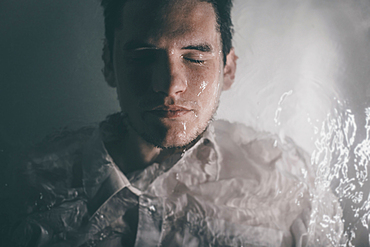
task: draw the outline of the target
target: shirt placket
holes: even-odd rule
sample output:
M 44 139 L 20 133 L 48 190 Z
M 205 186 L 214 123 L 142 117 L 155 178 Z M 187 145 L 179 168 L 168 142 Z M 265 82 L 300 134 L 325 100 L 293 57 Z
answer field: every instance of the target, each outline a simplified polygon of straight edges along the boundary
M 76 245 L 77 246 L 84 243 L 94 246 L 94 242 L 98 242 L 104 240 L 101 235 L 103 231 L 120 217 L 121 217 L 130 209 L 138 205 L 138 196 L 132 192 L 127 186 L 119 191 L 106 201 L 94 214 L 90 219 L 86 229 L 87 234 L 86 234 L 84 239 L 80 239 Z
M 135 247 L 145 246 L 148 247 L 161 246 L 160 241 L 162 228 L 163 218 L 163 198 L 153 197 L 144 194 L 139 197 L 139 220 L 136 239 L 135 243 Z

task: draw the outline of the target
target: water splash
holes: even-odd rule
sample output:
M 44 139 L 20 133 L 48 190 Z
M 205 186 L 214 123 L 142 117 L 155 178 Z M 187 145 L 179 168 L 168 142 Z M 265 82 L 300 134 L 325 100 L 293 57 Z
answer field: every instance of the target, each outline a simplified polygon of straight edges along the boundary
M 276 126 L 280 126 L 281 124 L 280 120 L 280 116 L 282 109 L 282 104 L 286 98 L 288 96 L 292 95 L 293 91 L 294 90 L 290 90 L 290 91 L 283 93 L 283 94 L 280 98 L 279 102 L 278 103 L 278 107 L 275 113 L 274 121 Z
M 346 246 L 352 246 L 369 241 L 368 237 L 360 236 L 356 233 L 369 229 L 370 207 L 368 169 L 370 158 L 370 108 L 365 108 L 365 125 L 363 129 L 360 124 L 355 123 L 361 121 L 361 114 L 354 114 L 351 109 L 346 109 L 343 103 L 337 101 L 338 107 L 334 109 L 332 113 L 328 114 L 315 141 L 315 149 L 311 157 L 312 164 L 317 172 L 315 183 L 318 192 L 314 197 L 314 201 L 320 201 L 328 191 L 333 191 L 338 197 L 343 209 L 343 218 L 345 234 L 347 238 Z M 332 219 L 325 218 L 320 219 L 320 223 L 323 227 L 328 226 L 328 222 L 342 219 Z M 317 204 L 313 211 L 319 211 Z

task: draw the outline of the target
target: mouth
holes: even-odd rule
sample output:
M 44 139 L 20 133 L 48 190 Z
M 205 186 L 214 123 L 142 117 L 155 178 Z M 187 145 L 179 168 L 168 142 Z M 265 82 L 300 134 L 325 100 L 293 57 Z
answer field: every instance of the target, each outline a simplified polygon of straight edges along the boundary
M 148 112 L 160 118 L 166 118 L 173 119 L 181 117 L 191 112 L 192 110 L 185 107 L 179 106 L 158 106 L 149 111 Z

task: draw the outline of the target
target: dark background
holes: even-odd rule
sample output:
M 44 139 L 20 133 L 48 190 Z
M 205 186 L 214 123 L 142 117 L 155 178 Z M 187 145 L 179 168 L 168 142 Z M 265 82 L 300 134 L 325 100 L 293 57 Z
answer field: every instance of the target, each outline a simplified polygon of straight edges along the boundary
M 38 141 L 48 133 L 65 126 L 76 128 L 85 124 L 102 120 L 107 114 L 117 111 L 118 107 L 115 91 L 107 86 L 101 72 L 103 64 L 100 58 L 104 36 L 102 10 L 97 0 L 9 0 L 0 0 L 0 146 L 25 146 Z

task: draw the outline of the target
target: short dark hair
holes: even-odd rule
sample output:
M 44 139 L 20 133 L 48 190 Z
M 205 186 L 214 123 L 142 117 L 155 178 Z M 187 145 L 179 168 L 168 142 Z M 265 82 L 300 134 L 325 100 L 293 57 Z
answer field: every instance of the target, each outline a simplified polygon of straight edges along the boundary
M 206 2 L 211 3 L 214 9 L 216 15 L 217 27 L 221 35 L 223 57 L 224 65 L 226 62 L 226 57 L 229 53 L 232 47 L 233 26 L 231 16 L 232 0 L 198 0 L 201 2 Z M 121 23 L 120 22 L 122 12 L 124 5 L 128 0 L 101 0 L 101 5 L 104 9 L 105 32 L 105 36 L 110 50 L 112 53 L 114 42 L 114 33 L 115 29 L 119 27 Z

